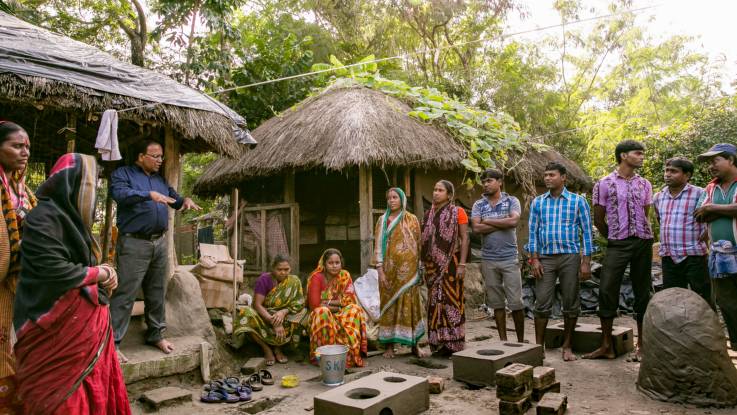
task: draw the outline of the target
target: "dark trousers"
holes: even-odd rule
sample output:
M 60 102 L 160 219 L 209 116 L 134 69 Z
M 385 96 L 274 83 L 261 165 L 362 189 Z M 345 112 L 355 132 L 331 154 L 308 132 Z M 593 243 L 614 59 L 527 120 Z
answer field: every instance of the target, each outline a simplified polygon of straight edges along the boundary
M 698 294 L 713 308 L 711 297 L 711 285 L 708 268 L 707 256 L 689 256 L 677 264 L 668 256 L 662 258 L 663 283 L 664 289 L 677 287 L 687 289 L 689 288 Z
M 168 278 L 167 238 L 163 236 L 153 241 L 139 239 L 129 236 L 122 235 L 118 238 L 117 247 L 117 269 L 119 284 L 110 301 L 110 308 L 116 345 L 121 342 L 127 331 L 135 298 L 139 289 L 143 290 L 145 310 L 145 320 L 147 327 L 145 338 L 147 343 L 154 344 L 163 339 L 163 333 L 166 327 L 165 318 L 165 291 Z
M 737 277 L 733 276 L 734 277 L 718 278 L 712 279 L 713 287 L 715 293 L 717 305 L 720 309 L 727 328 L 732 350 L 737 350 Z
M 611 319 L 617 317 L 621 286 L 624 273 L 629 264 L 630 274 L 635 299 L 634 306 L 634 318 L 641 323 L 648 304 L 653 292 L 651 269 L 652 269 L 652 250 L 653 240 L 631 237 L 623 240 L 608 240 L 607 249 L 603 262 L 599 293 L 599 317 Z

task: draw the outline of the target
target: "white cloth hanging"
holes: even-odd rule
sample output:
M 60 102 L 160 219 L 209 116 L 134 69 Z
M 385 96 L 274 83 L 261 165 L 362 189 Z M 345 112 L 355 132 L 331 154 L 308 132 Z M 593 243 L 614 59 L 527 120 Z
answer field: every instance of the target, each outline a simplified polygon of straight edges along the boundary
M 95 147 L 101 155 L 103 161 L 114 161 L 122 159 L 119 149 L 117 130 L 118 130 L 118 115 L 116 110 L 105 110 L 102 116 L 101 121 L 96 140 Z

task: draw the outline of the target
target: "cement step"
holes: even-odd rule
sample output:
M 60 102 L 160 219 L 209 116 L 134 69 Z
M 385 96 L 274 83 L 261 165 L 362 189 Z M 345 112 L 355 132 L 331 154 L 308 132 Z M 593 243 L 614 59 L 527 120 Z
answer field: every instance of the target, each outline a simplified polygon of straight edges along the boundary
M 183 337 L 166 338 L 176 347 L 171 354 L 165 354 L 155 347 L 130 341 L 124 341 L 119 350 L 129 359 L 127 363 L 121 365 L 126 384 L 146 379 L 186 373 L 200 368 L 201 343 L 207 343 L 208 349 L 212 350 L 212 346 L 203 337 L 189 336 Z M 212 356 L 213 352 L 208 354 Z

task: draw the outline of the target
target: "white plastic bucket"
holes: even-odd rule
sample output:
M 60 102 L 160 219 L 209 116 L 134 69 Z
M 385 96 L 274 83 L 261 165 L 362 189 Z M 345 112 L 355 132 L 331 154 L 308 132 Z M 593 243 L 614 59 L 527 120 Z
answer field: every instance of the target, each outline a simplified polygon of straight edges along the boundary
M 336 386 L 344 384 L 344 379 L 348 347 L 344 345 L 325 345 L 317 348 L 315 353 L 320 365 L 322 376 L 322 384 L 329 386 Z

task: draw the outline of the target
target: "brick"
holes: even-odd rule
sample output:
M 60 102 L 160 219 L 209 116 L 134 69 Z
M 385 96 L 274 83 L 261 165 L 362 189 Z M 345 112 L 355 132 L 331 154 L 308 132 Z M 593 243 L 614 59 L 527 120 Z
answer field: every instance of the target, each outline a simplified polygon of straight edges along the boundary
M 594 324 L 578 323 L 573 334 L 572 345 L 573 351 L 579 353 L 588 353 L 594 351 L 600 346 L 602 333 L 599 324 Z M 634 350 L 634 334 L 631 328 L 618 326 L 614 326 L 612 332 L 615 354 L 619 356 L 626 354 Z M 548 326 L 545 331 L 545 344 L 546 348 L 558 348 L 562 346 L 563 342 L 563 333 L 564 323 L 559 323 Z
M 532 366 L 519 363 L 514 363 L 497 371 L 495 380 L 498 387 L 512 388 L 516 388 L 520 386 L 527 385 L 532 382 L 533 372 L 533 368 Z
M 563 394 L 557 393 L 547 393 L 543 398 L 538 404 L 536 410 L 537 415 L 561 415 L 565 413 L 567 408 L 567 396 Z
M 145 392 L 139 399 L 149 411 L 156 411 L 164 407 L 171 406 L 186 402 L 190 402 L 192 399 L 192 395 L 190 391 L 181 388 L 173 387 L 164 387 Z
M 521 415 L 525 414 L 530 407 L 531 403 L 529 398 L 525 398 L 518 401 L 507 401 L 499 400 L 499 415 Z
M 322 393 L 314 397 L 314 415 L 331 415 L 335 414 L 348 415 L 371 415 L 385 412 L 389 413 L 413 415 L 429 410 L 429 385 L 427 379 L 419 377 L 389 372 L 379 372 Z
M 260 358 L 251 358 L 242 366 L 240 370 L 243 375 L 250 375 L 258 372 L 262 369 L 266 368 L 266 360 L 262 357 Z
M 430 376 L 427 378 L 429 387 L 429 393 L 434 394 L 441 394 L 444 389 L 444 378 L 436 376 Z
M 532 392 L 531 381 L 515 388 L 512 388 L 497 386 L 496 391 L 496 395 L 498 399 L 505 401 L 518 401 L 522 399 L 526 399 L 531 397 Z
M 546 394 L 551 392 L 556 393 L 560 393 L 560 382 L 555 382 L 543 388 L 533 388 L 531 398 L 534 401 L 540 401 L 544 396 Z
M 452 357 L 453 371 L 453 379 L 470 384 L 480 386 L 494 386 L 496 382 L 495 378 L 496 372 L 513 363 L 520 363 L 532 366 L 540 366 L 543 362 L 543 346 L 530 344 L 496 341 L 484 341 L 460 352 L 454 353 Z
M 532 380 L 532 384 L 534 389 L 538 389 L 543 388 L 555 382 L 555 369 L 551 367 L 538 366 L 533 369 Z

